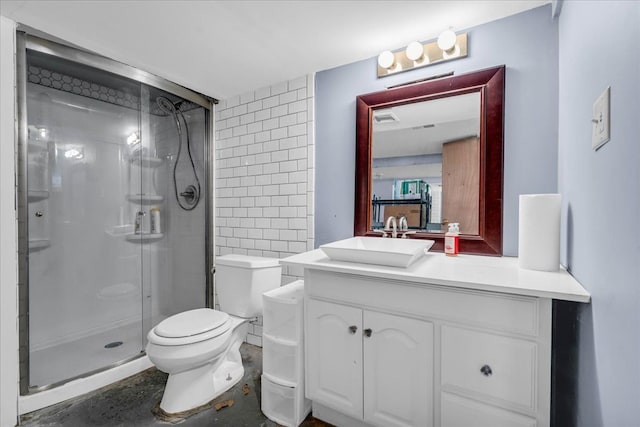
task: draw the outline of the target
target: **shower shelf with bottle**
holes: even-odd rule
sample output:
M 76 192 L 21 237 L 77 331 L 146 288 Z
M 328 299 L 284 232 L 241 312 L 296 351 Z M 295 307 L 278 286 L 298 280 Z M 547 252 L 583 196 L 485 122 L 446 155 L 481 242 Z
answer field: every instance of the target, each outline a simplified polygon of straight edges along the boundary
M 164 237 L 164 233 L 160 232 L 153 232 L 154 228 L 149 223 L 150 217 L 149 214 L 155 210 L 159 212 L 159 209 L 152 205 L 157 205 L 163 203 L 165 197 L 155 193 L 133 193 L 125 196 L 128 201 L 142 207 L 145 206 L 144 210 L 140 209 L 136 214 L 136 221 L 124 235 L 126 241 L 133 243 L 148 243 L 160 240 Z M 136 154 L 132 155 L 129 159 L 130 164 L 138 167 L 143 174 L 151 173 L 142 171 L 157 168 L 162 165 L 164 161 L 162 158 L 147 154 L 146 148 L 142 148 Z M 149 219 L 143 222 L 145 217 Z
M 160 211 L 157 206 L 154 206 L 147 210 L 139 210 L 137 213 L 137 218 L 135 223 L 129 231 L 125 235 L 126 240 L 133 243 L 147 243 L 157 241 L 164 237 L 164 233 L 160 232 Z M 127 194 L 127 200 L 140 206 L 157 205 L 164 201 L 164 196 L 156 194 L 146 193 L 142 194 Z M 145 216 L 149 218 L 148 222 L 144 221 Z M 154 211 L 156 211 L 156 218 L 153 217 Z

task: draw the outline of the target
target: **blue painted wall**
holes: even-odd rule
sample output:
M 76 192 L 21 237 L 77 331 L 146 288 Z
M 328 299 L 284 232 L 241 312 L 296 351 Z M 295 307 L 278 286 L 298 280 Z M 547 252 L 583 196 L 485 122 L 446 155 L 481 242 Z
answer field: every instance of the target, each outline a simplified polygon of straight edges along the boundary
M 640 23 L 640 1 L 595 1 L 589 2 L 565 1 L 559 19 L 559 192 L 563 194 L 562 261 L 592 295 L 592 304 L 578 306 L 576 324 L 578 332 L 577 349 L 577 384 L 575 406 L 572 410 L 576 426 L 640 426 L 640 227 Z M 592 104 L 607 86 L 611 86 L 611 141 L 595 152 L 591 148 Z
M 518 194 L 557 192 L 558 55 L 558 27 L 551 15 L 551 4 L 522 13 L 468 29 L 469 43 L 469 56 L 462 59 L 419 69 L 380 79 L 376 78 L 376 57 L 316 73 L 316 172 L 315 245 L 353 236 L 355 156 L 355 99 L 357 95 L 383 90 L 385 87 L 451 71 L 459 74 L 505 64 L 507 68 L 506 74 L 504 196 L 503 232 L 504 236 L 503 252 L 507 255 L 517 255 Z

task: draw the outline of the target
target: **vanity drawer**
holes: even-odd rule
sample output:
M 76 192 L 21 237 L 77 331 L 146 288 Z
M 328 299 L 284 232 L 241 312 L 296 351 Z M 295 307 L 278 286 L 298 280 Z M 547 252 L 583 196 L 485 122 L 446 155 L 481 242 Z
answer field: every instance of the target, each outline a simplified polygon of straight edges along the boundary
M 456 392 L 508 407 L 514 406 L 518 408 L 536 411 L 537 380 L 537 344 L 533 342 L 450 326 L 444 324 L 441 329 L 441 382 L 443 390 Z
M 475 401 L 447 393 L 442 393 L 441 398 L 441 425 L 444 427 L 467 427 L 471 426 L 478 427 L 536 427 L 537 423 L 536 419 Z

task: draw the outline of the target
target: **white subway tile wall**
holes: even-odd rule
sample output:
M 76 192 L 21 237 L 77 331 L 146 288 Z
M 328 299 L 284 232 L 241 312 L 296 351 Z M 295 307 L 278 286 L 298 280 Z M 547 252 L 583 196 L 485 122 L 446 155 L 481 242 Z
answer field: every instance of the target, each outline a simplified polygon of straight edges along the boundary
M 313 249 L 314 245 L 313 193 L 314 185 L 314 76 L 308 75 L 260 89 L 221 101 L 216 107 L 215 135 L 216 139 L 216 246 L 215 251 L 217 256 L 231 253 L 280 258 Z M 250 325 L 246 341 L 262 347 L 262 317 Z M 282 285 L 303 277 L 302 269 L 283 266 Z

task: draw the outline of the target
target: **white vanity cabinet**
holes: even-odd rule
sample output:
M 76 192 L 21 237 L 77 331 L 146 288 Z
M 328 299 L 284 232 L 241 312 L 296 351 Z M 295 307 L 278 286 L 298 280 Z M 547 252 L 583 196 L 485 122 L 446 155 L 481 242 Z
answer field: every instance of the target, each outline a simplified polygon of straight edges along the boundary
M 307 362 L 313 367 L 307 370 L 307 397 L 349 416 L 375 425 L 392 426 L 432 426 L 431 389 L 433 366 L 433 325 L 427 322 L 310 298 L 307 303 Z
M 583 302 L 589 302 L 589 295 L 564 269 L 556 273 L 530 272 L 517 269 L 517 259 L 462 256 L 453 260 L 441 254 L 430 254 L 409 269 L 330 261 L 318 250 L 284 259 L 283 263 L 305 267 L 305 361 L 306 397 L 312 400 L 314 416 L 335 425 L 362 426 L 411 426 L 544 427 L 550 424 L 552 309 L 552 298 Z

